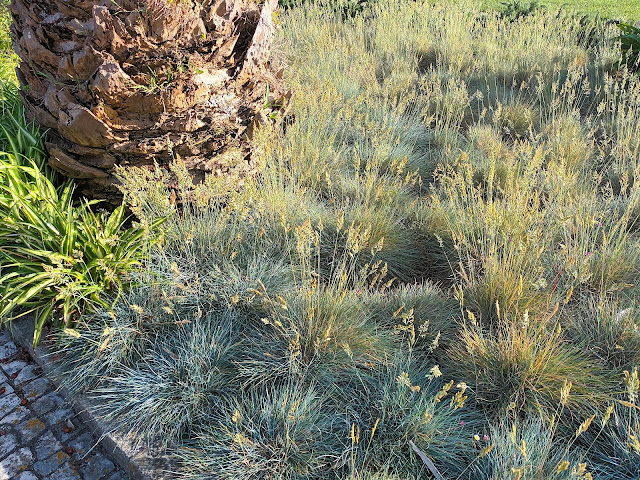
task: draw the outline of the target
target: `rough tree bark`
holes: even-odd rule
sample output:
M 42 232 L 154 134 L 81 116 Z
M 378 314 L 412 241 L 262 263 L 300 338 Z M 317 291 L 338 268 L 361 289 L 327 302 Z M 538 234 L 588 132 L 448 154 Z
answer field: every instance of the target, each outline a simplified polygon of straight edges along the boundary
M 119 201 L 113 173 L 115 166 L 165 164 L 178 154 L 198 181 L 208 173 L 242 172 L 251 168 L 248 138 L 256 120 L 264 120 L 264 108 L 272 108 L 284 102 L 280 73 L 269 59 L 275 29 L 273 17 L 278 0 L 12 0 L 14 47 L 21 60 L 17 73 L 27 114 L 50 133 L 47 145 L 50 165 L 65 175 L 77 179 L 84 195 Z M 272 93 L 265 102 L 265 91 Z

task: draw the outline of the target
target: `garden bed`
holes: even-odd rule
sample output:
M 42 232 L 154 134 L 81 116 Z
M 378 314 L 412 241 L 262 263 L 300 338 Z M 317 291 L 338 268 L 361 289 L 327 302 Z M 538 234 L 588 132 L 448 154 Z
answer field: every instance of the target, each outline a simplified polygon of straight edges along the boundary
M 640 258 L 640 78 L 615 24 L 594 18 L 532 9 L 517 16 L 483 11 L 471 3 L 400 1 L 369 5 L 360 12 L 308 3 L 284 14 L 277 39 L 292 97 L 292 117 L 256 131 L 253 140 L 257 171 L 238 188 L 235 178 L 212 176 L 195 188 L 179 156 L 166 169 L 122 169 L 117 174 L 136 221 L 124 236 L 135 239 L 136 258 L 120 248 L 122 287 L 107 292 L 114 274 L 103 263 L 119 255 L 94 255 L 104 286 L 99 303 L 90 295 L 94 270 L 83 268 L 85 241 L 67 249 L 66 263 L 49 254 L 31 263 L 57 281 L 37 307 L 65 313 L 52 337 L 62 388 L 93 403 L 87 405 L 127 456 L 152 447 L 177 463 L 159 466 L 187 479 L 282 480 L 512 479 L 634 480 L 640 467 L 639 336 Z M 102 232 L 109 216 L 94 222 L 86 210 L 76 223 L 89 232 Z M 100 254 L 119 244 L 116 232 L 102 239 Z M 65 283 L 59 269 L 66 266 L 83 281 Z

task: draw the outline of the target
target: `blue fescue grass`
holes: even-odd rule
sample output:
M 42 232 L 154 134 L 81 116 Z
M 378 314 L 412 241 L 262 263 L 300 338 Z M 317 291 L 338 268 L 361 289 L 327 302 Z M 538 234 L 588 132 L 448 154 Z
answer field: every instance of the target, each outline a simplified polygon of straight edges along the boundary
M 467 2 L 399 2 L 374 4 L 353 17 L 318 3 L 288 10 L 278 37 L 279 53 L 289 66 L 285 78 L 294 91 L 292 110 L 296 117 L 279 130 L 264 128 L 253 139 L 259 171 L 237 187 L 237 179 L 211 177 L 195 188 L 178 158 L 168 171 L 119 170 L 124 192 L 141 226 L 166 217 L 161 243 L 153 248 L 135 286 L 107 311 L 88 318 L 79 338 L 65 336 L 66 386 L 107 399 L 102 412 L 119 429 L 142 441 L 157 442 L 182 459 L 186 478 L 369 479 L 428 478 L 435 470 L 447 478 L 585 478 L 603 471 L 603 478 L 633 455 L 637 423 L 622 423 L 637 407 L 637 398 L 617 398 L 625 377 L 632 384 L 637 355 L 638 211 L 640 78 L 622 69 L 615 26 L 563 13 L 540 11 L 514 21 Z M 174 194 L 167 189 L 168 178 L 180 186 Z

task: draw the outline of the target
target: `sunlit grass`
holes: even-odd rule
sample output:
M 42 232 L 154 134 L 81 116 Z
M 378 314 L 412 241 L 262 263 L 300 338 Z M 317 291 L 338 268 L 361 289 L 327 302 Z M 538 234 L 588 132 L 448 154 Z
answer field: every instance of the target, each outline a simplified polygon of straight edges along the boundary
M 561 8 L 581 14 L 597 15 L 604 18 L 622 18 L 627 20 L 636 21 L 640 20 L 640 6 L 632 1 L 600 0 L 538 0 L 536 4 L 552 10 Z M 480 0 L 482 4 L 487 7 L 497 9 L 503 8 L 503 4 L 508 2 L 505 0 Z M 528 0 L 521 0 L 521 4 L 528 5 L 533 2 Z
M 15 71 L 18 62 L 17 55 L 13 52 L 10 34 L 11 16 L 8 8 L 9 0 L 2 0 L 0 3 L 0 81 L 5 82 L 13 83 L 17 82 Z
M 291 9 L 282 18 L 276 49 L 288 66 L 284 77 L 293 92 L 292 115 L 275 128 L 262 128 L 253 140 L 259 171 L 236 188 L 233 178 L 211 178 L 194 189 L 179 158 L 168 172 L 120 169 L 118 173 L 132 210 L 144 226 L 166 216 L 161 243 L 153 249 L 136 285 L 114 305 L 113 311 L 88 318 L 80 339 L 66 338 L 67 387 L 107 398 L 103 412 L 118 429 L 142 440 L 157 441 L 184 460 L 186 477 L 309 479 L 426 478 L 431 468 L 419 457 L 421 452 L 445 478 L 589 478 L 588 473 L 612 471 L 603 451 L 634 460 L 636 397 L 608 412 L 629 419 L 627 433 L 606 428 L 606 411 L 637 364 L 640 193 L 640 77 L 620 68 L 615 25 L 544 9 L 514 22 L 471 2 L 398 2 L 381 2 L 352 17 L 317 3 Z M 577 441 L 597 418 L 604 425 L 588 446 Z M 169 178 L 179 185 L 177 193 L 168 190 Z

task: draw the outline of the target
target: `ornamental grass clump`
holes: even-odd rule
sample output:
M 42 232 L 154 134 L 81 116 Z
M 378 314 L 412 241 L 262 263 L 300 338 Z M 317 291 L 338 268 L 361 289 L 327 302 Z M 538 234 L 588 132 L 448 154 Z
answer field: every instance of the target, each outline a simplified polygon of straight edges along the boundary
M 440 368 L 436 365 L 429 368 L 422 362 L 398 359 L 394 366 L 379 372 L 375 379 L 376 383 L 369 395 L 366 389 L 357 395 L 352 418 L 350 459 L 349 461 L 351 472 L 370 469 L 374 471 L 387 469 L 410 476 L 413 472 L 421 472 L 426 475 L 429 469 L 418 457 L 418 451 L 429 458 L 441 474 L 456 477 L 472 459 L 473 453 L 469 447 L 473 443 L 472 430 L 478 426 L 478 419 L 464 409 L 468 396 L 466 383 L 442 382 Z
M 581 438 L 581 443 L 588 446 L 590 458 L 594 466 L 594 478 L 631 480 L 635 478 L 640 468 L 640 425 L 639 402 L 640 384 L 637 366 L 632 369 L 624 371 L 622 386 L 622 392 L 614 397 L 613 401 L 605 411 L 599 424 Z
M 464 152 L 454 166 L 441 169 L 431 190 L 432 194 L 425 204 L 421 221 L 426 229 L 439 239 L 445 249 L 444 258 L 451 266 L 459 283 L 458 296 L 464 305 L 480 315 L 481 319 L 490 319 L 496 316 L 496 301 L 500 304 L 504 312 L 523 312 L 527 309 L 533 311 L 546 307 L 550 298 L 542 289 L 545 271 L 542 259 L 547 241 L 548 231 L 545 224 L 544 211 L 540 207 L 542 200 L 536 190 L 537 165 L 542 161 L 540 151 L 530 151 L 528 156 L 529 164 L 520 171 L 512 170 L 505 187 L 498 186 L 491 168 L 485 185 L 476 185 L 474 168 Z
M 504 105 L 499 103 L 496 109 L 493 113 L 493 122 L 495 127 L 505 136 L 513 139 L 522 138 L 528 135 L 533 130 L 535 119 L 535 111 L 530 107 L 525 104 L 517 103 Z
M 458 327 L 458 319 L 461 315 L 459 303 L 453 299 L 445 297 L 439 288 L 428 282 L 417 284 L 407 284 L 391 290 L 381 295 L 373 294 L 364 300 L 368 305 L 377 322 L 381 325 L 405 331 L 409 339 L 413 339 L 418 347 L 433 351 L 441 344 L 449 343 L 455 338 Z
M 569 331 L 570 338 L 593 356 L 598 358 L 612 370 L 612 372 L 631 369 L 640 363 L 640 324 L 636 307 L 632 301 L 623 297 L 619 298 L 606 298 L 601 300 L 595 295 L 589 295 L 582 301 L 580 306 L 567 315 L 564 321 Z
M 178 452 L 185 466 L 184 478 L 202 478 L 214 472 L 217 478 L 247 480 L 255 478 L 279 478 L 284 479 L 307 478 L 328 478 L 331 470 L 343 463 L 346 438 L 337 434 L 340 421 L 336 416 L 327 414 L 325 403 L 331 392 L 320 391 L 312 387 L 300 388 L 287 384 L 260 391 L 254 391 L 242 397 L 218 405 L 204 420 L 193 440 Z
M 557 431 L 557 424 L 553 424 L 544 418 L 531 415 L 522 420 L 516 420 L 510 423 L 503 421 L 492 427 L 486 436 L 484 443 L 489 445 L 482 450 L 488 452 L 479 460 L 474 474 L 481 478 L 489 478 L 497 480 L 509 480 L 515 478 L 526 480 L 548 479 L 553 480 L 589 480 L 594 478 L 580 449 L 575 447 L 572 441 L 562 437 Z
M 563 386 L 568 382 L 573 383 L 572 394 L 566 407 L 573 412 L 591 414 L 591 410 L 602 404 L 607 397 L 607 389 L 613 386 L 604 374 L 601 366 L 563 338 L 561 326 L 549 320 L 531 318 L 526 311 L 521 317 L 501 317 L 493 327 L 482 327 L 471 313 L 460 335 L 459 343 L 449 350 L 451 365 L 474 390 L 478 408 L 497 418 L 509 410 L 525 413 L 539 410 L 549 412 L 560 402 Z
M 104 410 L 104 418 L 113 426 L 143 441 L 164 446 L 175 444 L 183 437 L 190 434 L 195 425 L 201 424 L 212 409 L 223 400 L 232 397 L 234 392 L 233 381 L 236 376 L 233 360 L 237 339 L 232 313 L 216 322 L 210 317 L 176 320 L 178 326 L 171 330 L 171 334 L 155 337 L 134 368 L 119 365 L 108 374 L 112 376 L 110 383 L 94 390 L 95 396 L 112 404 L 109 408 L 98 407 L 98 415 Z M 118 333 L 113 330 L 103 331 L 102 340 L 104 345 L 103 352 Z
M 596 291 L 604 295 L 626 290 L 633 286 L 639 267 L 640 254 L 636 246 L 638 240 L 631 233 L 633 209 L 623 204 L 605 189 L 603 198 L 588 192 L 575 198 L 558 200 L 551 218 L 557 230 L 554 236 L 557 245 L 554 257 L 554 267 L 557 272 L 553 282 L 560 288 L 564 286 L 581 291 Z M 574 211 L 573 215 L 566 216 L 566 211 Z
M 130 289 L 108 298 L 109 307 L 83 316 L 75 332 L 61 333 L 62 373 L 67 388 L 103 399 L 100 412 L 118 431 L 180 459 L 176 474 L 186 478 L 307 479 L 564 479 L 614 478 L 635 461 L 635 397 L 620 396 L 622 378 L 632 385 L 638 360 L 636 304 L 639 281 L 639 77 L 617 69 L 616 27 L 561 12 L 537 11 L 512 21 L 468 3 L 377 2 L 346 20 L 341 11 L 317 2 L 286 10 L 276 42 L 287 65 L 285 81 L 294 91 L 289 120 L 276 127 L 267 124 L 252 133 L 254 175 L 209 176 L 195 186 L 178 151 L 167 168 L 118 170 L 119 182 L 142 229 L 166 218 L 158 243 L 152 246 Z

